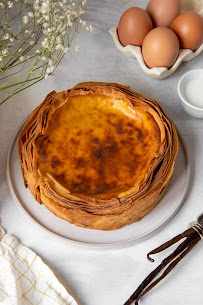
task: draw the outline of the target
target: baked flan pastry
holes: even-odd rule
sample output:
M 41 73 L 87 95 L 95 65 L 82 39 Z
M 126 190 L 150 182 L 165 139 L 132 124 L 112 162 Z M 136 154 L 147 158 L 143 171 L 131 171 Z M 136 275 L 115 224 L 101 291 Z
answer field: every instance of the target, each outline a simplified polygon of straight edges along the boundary
M 29 188 L 36 201 L 44 205 L 57 216 L 71 223 L 82 227 L 100 230 L 113 230 L 140 220 L 144 216 L 150 212 L 160 201 L 167 187 L 173 172 L 178 148 L 178 137 L 174 127 L 163 110 L 157 102 L 132 91 L 127 87 L 112 83 L 87 82 L 78 84 L 74 88 L 58 93 L 53 90 L 33 112 L 23 127 L 18 143 L 20 160 L 25 186 Z

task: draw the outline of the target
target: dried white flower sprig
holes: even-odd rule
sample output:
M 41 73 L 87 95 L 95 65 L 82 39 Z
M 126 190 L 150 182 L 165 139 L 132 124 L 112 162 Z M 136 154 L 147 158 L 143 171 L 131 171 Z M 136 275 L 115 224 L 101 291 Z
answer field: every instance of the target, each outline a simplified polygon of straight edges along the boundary
M 10 91 L 8 95 L 4 100 L 0 101 L 0 105 L 12 96 L 36 83 L 52 74 L 64 56 L 68 51 L 75 36 L 83 30 L 93 31 L 92 26 L 88 25 L 81 18 L 85 12 L 86 8 L 86 0 L 78 2 L 63 0 L 16 0 L 10 1 L 4 0 L 0 0 L 0 90 L 8 89 Z M 75 51 L 79 51 L 79 46 L 75 46 Z

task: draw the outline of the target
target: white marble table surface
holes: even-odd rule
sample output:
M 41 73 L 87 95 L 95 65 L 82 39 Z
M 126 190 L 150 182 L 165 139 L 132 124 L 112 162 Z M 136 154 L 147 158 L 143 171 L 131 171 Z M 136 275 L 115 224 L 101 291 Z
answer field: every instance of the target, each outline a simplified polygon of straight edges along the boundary
M 183 63 L 173 75 L 164 80 L 154 80 L 143 73 L 136 60 L 125 57 L 116 49 L 108 30 L 117 23 L 122 12 L 130 6 L 139 6 L 145 8 L 147 0 L 132 1 L 122 0 L 88 0 L 89 6 L 85 20 L 93 25 L 94 30 L 93 34 L 86 32 L 81 34 L 75 39 L 73 46 L 80 45 L 80 51 L 76 54 L 73 48 L 63 60 L 54 75 L 15 96 L 0 107 L 0 158 L 1 162 L 0 171 L 0 223 L 8 233 L 15 235 L 21 242 L 36 252 L 51 268 L 61 282 L 75 298 L 79 305 L 122 305 L 144 278 L 163 258 L 169 251 L 158 256 L 154 265 L 147 261 L 146 254 L 152 249 L 186 229 L 189 223 L 197 217 L 203 210 L 203 121 L 191 117 L 185 113 L 180 104 L 177 92 L 177 82 L 186 71 L 197 68 L 203 68 L 203 53 L 188 63 Z M 51 90 L 61 91 L 70 88 L 80 81 L 95 81 L 116 82 L 130 86 L 133 90 L 158 101 L 178 128 L 186 143 L 192 168 L 189 190 L 183 205 L 175 217 L 160 231 L 148 239 L 136 245 L 123 249 L 99 251 L 75 248 L 52 236 L 35 225 L 19 211 L 10 194 L 6 177 L 6 162 L 9 145 L 17 129 L 30 112 L 36 107 Z M 140 301 L 140 304 L 170 305 L 175 303 L 181 305 L 203 305 L 203 243 L 199 242 L 189 255 L 174 269 L 170 275 Z M 1 92 L 1 99 L 5 96 Z

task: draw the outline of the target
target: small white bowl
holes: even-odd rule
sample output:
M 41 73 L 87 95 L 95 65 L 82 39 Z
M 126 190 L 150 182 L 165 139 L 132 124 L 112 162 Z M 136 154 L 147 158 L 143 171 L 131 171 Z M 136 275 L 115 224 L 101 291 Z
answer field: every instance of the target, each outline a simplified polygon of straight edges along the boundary
M 188 84 L 193 80 L 201 80 L 202 84 L 202 88 L 203 86 L 203 69 L 196 69 L 188 72 L 182 76 L 178 83 L 178 93 L 181 100 L 183 109 L 189 114 L 194 117 L 199 118 L 203 118 L 203 106 L 201 107 L 195 106 L 187 97 L 185 93 L 185 89 Z M 194 91 L 194 97 L 196 93 Z M 192 92 L 193 91 L 189 92 L 192 93 Z

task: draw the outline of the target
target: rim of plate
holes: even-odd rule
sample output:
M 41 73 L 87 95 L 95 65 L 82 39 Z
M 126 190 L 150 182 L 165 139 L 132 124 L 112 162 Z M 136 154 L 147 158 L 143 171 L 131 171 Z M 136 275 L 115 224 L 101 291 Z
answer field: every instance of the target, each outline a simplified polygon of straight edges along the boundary
M 147 239 L 156 233 L 169 223 L 172 218 L 174 217 L 181 207 L 188 192 L 190 181 L 191 167 L 188 156 L 185 143 L 183 139 L 177 129 L 178 137 L 183 149 L 184 154 L 186 163 L 186 181 L 180 198 L 180 202 L 178 206 L 174 207 L 171 212 L 169 218 L 168 216 L 164 217 L 162 221 L 154 227 L 142 234 L 138 237 L 128 239 L 124 241 L 119 242 L 103 243 L 90 243 L 81 241 L 77 241 L 60 235 L 51 231 L 41 224 L 31 216 L 29 212 L 25 210 L 22 206 L 20 199 L 19 199 L 12 179 L 10 162 L 13 148 L 18 136 L 21 131 L 23 124 L 16 131 L 12 140 L 8 151 L 7 162 L 7 170 L 6 172 L 9 189 L 13 199 L 20 211 L 33 223 L 44 231 L 53 236 L 65 241 L 67 243 L 72 246 L 85 249 L 100 250 L 104 250 L 124 248 L 132 246 L 143 241 Z

